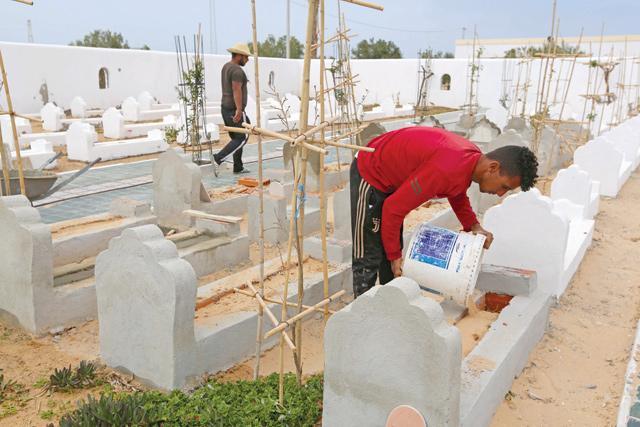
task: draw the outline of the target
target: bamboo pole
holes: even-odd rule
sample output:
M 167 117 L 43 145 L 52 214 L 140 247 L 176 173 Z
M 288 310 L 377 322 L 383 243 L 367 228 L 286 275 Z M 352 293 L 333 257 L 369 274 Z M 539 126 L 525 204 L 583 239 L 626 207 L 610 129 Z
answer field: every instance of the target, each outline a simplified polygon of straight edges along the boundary
M 235 132 L 247 134 L 258 134 L 260 133 L 264 135 L 277 137 L 282 139 L 288 142 L 290 142 L 294 139 L 285 135 L 276 133 L 266 129 L 262 129 L 254 127 L 251 125 L 247 125 L 250 127 L 249 129 L 223 126 L 223 130 L 230 132 Z M 315 146 L 303 140 L 299 144 L 310 150 L 318 152 L 326 155 L 326 150 Z
M 299 128 L 303 134 L 308 128 L 309 95 L 310 85 L 311 45 L 314 37 L 316 20 L 315 15 L 318 0 L 310 0 L 308 7 L 305 46 L 305 51 L 303 63 L 303 73 L 301 93 L 301 104 Z M 304 228 L 305 202 L 304 204 L 306 187 L 307 157 L 307 149 L 304 145 L 298 150 L 296 150 L 296 166 L 297 177 L 295 185 L 296 187 L 295 191 L 299 192 L 299 205 L 297 211 L 297 217 L 295 221 L 295 230 L 296 248 L 299 259 L 301 258 L 303 250 L 302 245 L 302 236 Z M 297 352 L 296 371 L 298 382 L 301 383 L 302 377 L 302 326 L 299 321 L 295 326 L 295 336 Z M 297 275 L 297 306 L 298 312 L 302 311 L 302 303 L 304 296 L 304 273 L 303 266 L 299 265 Z
M 31 0 L 14 0 L 14 1 L 28 5 L 33 6 L 33 1 Z
M 383 6 L 368 2 L 361 0 L 341 0 L 352 4 L 353 4 L 382 11 L 385 10 Z
M 259 282 L 260 296 L 264 297 L 264 261 L 265 257 L 264 248 L 264 194 L 263 171 L 263 158 L 262 135 L 257 134 L 258 154 L 258 169 L 259 221 Z M 256 115 L 254 119 L 259 126 L 261 122 L 260 90 L 259 69 L 259 46 L 257 38 L 257 30 L 256 5 L 255 0 L 251 0 L 252 14 L 252 29 L 253 49 L 254 69 L 255 91 Z M 257 379 L 259 375 L 261 350 L 262 346 L 262 335 L 264 312 L 261 306 L 258 317 L 256 351 L 256 360 L 254 370 L 254 379 Z
M 274 327 L 280 324 L 269 308 L 256 288 L 252 285 L 251 281 L 247 281 L 247 286 L 252 292 L 259 304 L 262 308 L 264 312 L 270 320 L 273 323 Z M 296 351 L 296 347 L 290 337 L 284 331 L 282 334 L 286 343 L 292 351 Z
M 264 339 L 267 339 L 275 334 L 283 331 L 294 323 L 302 319 L 317 310 L 323 307 L 326 312 L 328 309 L 328 304 L 329 304 L 339 298 L 347 292 L 344 289 L 339 291 L 332 295 L 328 296 L 321 301 L 299 313 L 291 317 L 288 321 L 282 322 L 280 324 L 269 331 L 264 335 Z
M 248 296 L 253 298 L 254 294 L 250 292 L 240 288 L 233 288 L 233 292 L 243 295 Z M 262 297 L 265 302 L 277 304 L 282 306 L 282 301 L 267 297 L 263 296 Z M 308 309 L 310 308 L 319 313 L 324 313 L 324 309 L 321 307 L 314 308 L 314 306 L 304 305 L 303 306 L 304 309 Z M 330 314 L 335 314 L 335 310 L 329 310 Z
M 0 50 L 0 67 L 2 74 L 2 79 L 4 83 L 4 87 L 11 124 L 18 168 L 18 172 L 21 194 L 26 196 L 23 167 L 17 131 L 15 120 L 14 111 L 10 94 L 7 76 L 2 54 Z
M 41 123 L 44 122 L 40 119 L 38 119 L 34 117 L 20 114 L 14 112 L 13 114 L 16 118 L 17 117 Z M 0 110 L 0 115 L 7 115 L 11 114 L 7 111 L 4 111 Z
M 320 158 L 319 178 L 320 192 L 321 235 L 322 261 L 323 283 L 323 293 L 325 300 L 329 297 L 328 262 L 327 257 L 327 233 L 326 229 L 327 215 L 325 183 L 324 158 L 323 154 Z M 325 99 L 324 95 L 325 79 L 325 54 L 324 50 L 325 46 L 324 39 L 325 35 L 324 31 L 325 23 L 325 19 L 324 0 L 320 0 L 320 91 L 321 95 L 320 106 L 320 122 L 325 122 Z M 329 315 L 328 310 L 328 303 L 326 304 L 323 318 L 325 325 L 328 320 Z M 323 129 L 320 136 L 321 145 L 325 144 L 325 134 Z
M 9 166 L 9 162 L 7 157 L 8 155 L 5 150 L 5 147 L 3 141 L 2 134 L 0 131 L 0 159 L 2 166 L 4 184 L 5 188 L 4 193 L 0 187 L 0 193 L 5 196 L 11 195 L 10 180 Z

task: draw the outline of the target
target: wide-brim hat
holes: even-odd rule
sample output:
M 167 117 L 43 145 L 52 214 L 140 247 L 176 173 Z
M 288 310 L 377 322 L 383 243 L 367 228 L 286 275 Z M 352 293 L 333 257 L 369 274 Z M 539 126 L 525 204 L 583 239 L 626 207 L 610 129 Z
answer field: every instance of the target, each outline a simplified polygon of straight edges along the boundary
M 247 56 L 251 56 L 252 54 L 247 44 L 245 43 L 236 43 L 235 45 L 227 49 L 228 52 Z

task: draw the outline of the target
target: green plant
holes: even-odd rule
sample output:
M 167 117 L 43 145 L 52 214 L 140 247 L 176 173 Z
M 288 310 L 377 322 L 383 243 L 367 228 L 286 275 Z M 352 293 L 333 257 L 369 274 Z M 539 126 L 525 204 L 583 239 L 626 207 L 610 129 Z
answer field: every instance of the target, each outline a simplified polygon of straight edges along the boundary
M 41 411 L 39 414 L 40 418 L 45 420 L 49 420 L 53 418 L 55 414 L 56 413 L 52 410 L 48 410 L 44 411 Z
M 4 374 L 2 374 L 0 368 L 0 419 L 16 413 L 19 407 L 24 407 L 30 399 L 27 397 L 27 388 L 21 384 L 13 380 L 9 380 L 5 378 Z
M 74 389 L 89 388 L 98 384 L 97 371 L 95 364 L 91 362 L 81 361 L 78 367 L 72 370 L 71 366 L 59 369 L 55 369 L 53 374 L 51 374 L 46 388 L 49 391 L 54 392 L 58 391 L 63 392 L 67 392 Z
M 290 374 L 285 376 L 285 406 L 281 406 L 278 401 L 278 376 L 274 374 L 256 381 L 240 381 L 226 384 L 212 379 L 189 395 L 178 390 L 168 394 L 153 391 L 128 394 L 122 393 L 104 393 L 97 399 L 90 396 L 84 401 L 79 402 L 77 409 L 60 419 L 60 427 L 108 426 L 161 425 L 165 427 L 202 426 L 234 427 L 241 426 L 254 427 L 315 426 L 321 414 L 322 390 L 322 376 L 312 376 L 302 385 L 298 384 L 295 375 Z
M 10 394 L 14 392 L 17 385 L 17 381 L 9 380 L 5 379 L 4 374 L 0 374 L 0 403 L 3 403 L 8 396 Z
M 180 132 L 175 127 L 171 126 L 167 126 L 165 129 L 164 133 L 165 141 L 168 143 L 173 143 L 177 141 L 178 132 Z

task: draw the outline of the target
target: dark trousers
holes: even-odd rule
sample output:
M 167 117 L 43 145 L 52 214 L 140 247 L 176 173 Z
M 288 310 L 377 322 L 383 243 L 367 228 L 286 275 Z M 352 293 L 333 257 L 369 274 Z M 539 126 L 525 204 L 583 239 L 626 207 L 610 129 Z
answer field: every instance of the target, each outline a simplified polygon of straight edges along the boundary
M 242 154 L 244 145 L 248 142 L 249 135 L 235 132 L 230 132 L 229 135 L 231 140 L 224 148 L 214 155 L 214 160 L 217 164 L 221 164 L 229 155 L 233 156 L 233 171 L 237 173 L 243 170 Z M 222 117 L 226 126 L 235 127 L 242 127 L 243 120 L 248 123 L 250 123 L 249 117 L 243 112 L 243 118 L 238 122 L 233 122 L 233 116 L 236 110 L 222 107 L 221 110 Z
M 363 180 L 358 171 L 357 158 L 351 163 L 350 175 L 351 224 L 353 243 L 352 265 L 354 297 L 358 296 L 375 286 L 378 277 L 381 284 L 385 284 L 394 278 L 390 263 L 386 257 L 380 233 L 383 203 L 389 195 L 378 190 Z M 402 246 L 402 229 L 400 240 Z

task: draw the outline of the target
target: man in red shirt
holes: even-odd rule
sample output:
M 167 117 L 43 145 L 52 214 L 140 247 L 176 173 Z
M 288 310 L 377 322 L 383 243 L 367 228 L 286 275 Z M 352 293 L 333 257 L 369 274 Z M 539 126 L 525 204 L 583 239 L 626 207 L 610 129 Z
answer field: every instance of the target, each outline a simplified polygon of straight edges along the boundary
M 427 127 L 409 127 L 380 135 L 371 141 L 367 146 L 375 148 L 375 152 L 359 152 L 351 166 L 350 175 L 353 252 L 352 264 L 354 293 L 356 297 L 374 286 L 378 277 L 382 285 L 402 274 L 402 225 L 407 214 L 427 201 L 437 198 L 447 198 L 464 230 L 486 235 L 485 248 L 490 247 L 493 237 L 491 233 L 483 229 L 471 207 L 466 192 L 472 182 L 478 183 L 481 192 L 503 196 L 506 192 L 520 187 L 525 192 L 535 184 L 538 163 L 535 156 L 528 148 L 516 146 L 505 146 L 484 155 L 476 145 L 462 137 L 442 129 Z

